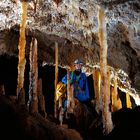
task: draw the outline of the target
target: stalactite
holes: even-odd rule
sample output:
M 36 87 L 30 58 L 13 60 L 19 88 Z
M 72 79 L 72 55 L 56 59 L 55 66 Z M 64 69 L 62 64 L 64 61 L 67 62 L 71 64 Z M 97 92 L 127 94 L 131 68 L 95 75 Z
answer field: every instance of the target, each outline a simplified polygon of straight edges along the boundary
M 33 88 L 34 81 L 33 80 L 33 38 L 30 44 L 30 50 L 29 54 L 30 66 L 30 72 L 29 77 L 30 81 L 29 88 L 29 94 L 28 107 L 30 106 L 32 100 Z
M 40 114 L 45 118 L 47 117 L 45 106 L 45 100 L 42 90 L 42 79 L 40 79 L 42 78 L 38 79 L 38 89 L 37 87 L 38 91 L 38 106 Z
M 107 91 L 109 92 L 105 92 L 105 95 L 107 93 L 108 98 L 107 96 L 106 100 L 107 104 L 106 103 L 107 107 L 107 109 L 106 107 L 107 111 L 106 114 L 107 112 L 106 116 L 107 115 L 106 119 L 108 120 L 107 122 L 108 124 L 107 125 L 108 129 L 107 127 L 107 132 L 108 134 L 111 130 L 112 132 L 113 126 L 112 118 L 111 111 L 111 97 L 110 99 L 111 95 L 110 85 L 111 81 L 111 77 L 110 74 L 111 76 L 110 70 L 108 67 L 107 72 L 107 77 L 108 79 L 107 80 L 108 84 L 107 82 L 108 87 L 107 85 L 106 90 Z
M 67 114 L 68 109 L 70 106 L 70 69 L 67 69 L 67 105 L 66 118 L 68 117 Z
M 101 101 L 100 87 L 101 78 L 100 74 L 100 70 L 99 69 L 95 69 L 93 74 L 94 84 L 94 88 L 96 103 L 96 108 L 95 106 L 97 113 L 100 113 L 102 110 L 101 105 L 102 99 Z
M 98 37 L 99 35 L 100 51 L 100 62 L 101 78 L 101 92 L 103 104 L 102 113 L 103 125 L 104 133 L 107 134 L 111 132 L 113 128 L 113 125 L 111 116 L 111 112 L 109 110 L 110 98 L 109 94 L 110 90 L 110 83 L 108 82 L 107 71 L 107 50 L 108 46 L 107 45 L 106 30 L 105 17 L 105 13 L 104 9 L 103 9 L 99 7 L 98 8 L 98 18 L 99 30 Z
M 126 93 L 126 104 L 127 108 L 132 108 L 132 103 L 131 102 L 129 93 Z
M 31 113 L 38 112 L 38 104 L 37 91 L 38 91 L 37 89 L 38 85 L 37 87 L 38 81 L 38 61 L 37 63 L 38 59 L 37 46 L 37 41 L 34 37 L 32 40 L 32 42 L 30 46 L 30 85 L 29 96 L 30 104 L 29 102 L 30 106 L 30 111 Z
M 34 13 L 36 13 L 37 9 L 37 5 L 39 0 L 33 0 L 34 6 Z
M 74 88 L 73 85 L 70 85 L 70 70 L 71 72 L 75 70 L 74 64 L 72 62 L 69 66 L 69 70 L 67 70 L 67 72 L 68 76 L 67 74 L 68 80 L 68 84 L 67 89 L 68 93 L 67 98 L 68 98 L 68 102 L 67 106 L 68 104 L 67 108 L 67 112 L 72 113 L 73 113 L 73 110 L 75 106 L 74 98 L 73 94 L 74 96 L 73 92 Z
M 58 4 L 62 1 L 60 0 L 53 0 L 57 5 L 58 7 Z
M 19 93 L 20 92 L 24 85 L 24 73 L 26 60 L 25 59 L 25 48 L 26 42 L 25 31 L 26 25 L 27 13 L 28 3 L 23 1 L 22 4 L 22 12 L 21 17 L 20 32 L 19 43 L 18 47 L 19 53 L 18 68 L 18 75 L 17 84 L 18 82 L 17 87 L 17 98 Z
M 58 79 L 58 44 L 59 43 L 55 42 L 55 88 L 54 101 L 54 117 L 57 118 L 57 111 L 56 98 L 57 89 Z
M 112 112 L 114 112 L 122 108 L 122 104 L 118 94 L 118 90 L 117 81 L 117 76 L 115 76 L 114 79 L 114 87 L 112 87 Z

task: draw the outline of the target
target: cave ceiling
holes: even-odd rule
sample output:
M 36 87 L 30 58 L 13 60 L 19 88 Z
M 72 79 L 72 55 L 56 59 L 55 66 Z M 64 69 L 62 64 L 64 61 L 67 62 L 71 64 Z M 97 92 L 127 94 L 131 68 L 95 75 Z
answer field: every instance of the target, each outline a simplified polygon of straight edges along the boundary
M 26 30 L 26 55 L 28 56 L 29 52 L 29 48 L 32 36 L 36 37 L 38 42 L 39 58 L 40 61 L 54 64 L 55 52 L 55 42 L 58 42 L 59 50 L 59 65 L 70 65 L 74 60 L 74 59 L 79 57 L 87 64 L 92 65 L 99 62 L 99 58 L 100 50 L 99 52 L 98 29 L 98 19 L 97 15 L 98 7 L 99 6 L 105 9 L 106 15 L 107 43 L 108 41 L 108 65 L 109 65 L 117 69 L 121 69 L 125 71 L 129 76 L 133 84 L 138 91 L 140 90 L 140 0 L 73 0 L 75 1 L 69 0 L 26 0 L 28 3 L 28 10 Z M 11 55 L 18 56 L 18 51 L 19 27 L 21 20 L 21 1 L 17 0 L 0 0 L 0 55 L 5 54 Z

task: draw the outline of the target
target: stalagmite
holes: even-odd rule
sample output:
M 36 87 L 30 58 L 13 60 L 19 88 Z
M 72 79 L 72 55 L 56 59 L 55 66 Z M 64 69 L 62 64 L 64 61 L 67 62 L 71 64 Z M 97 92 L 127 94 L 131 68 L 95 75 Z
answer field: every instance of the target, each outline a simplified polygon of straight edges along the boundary
M 40 79 L 42 78 L 38 79 L 38 106 L 39 110 L 38 108 L 40 114 L 45 118 L 46 118 L 47 114 L 46 115 L 45 104 L 45 100 L 42 90 L 42 79 Z
M 67 114 L 68 113 L 68 109 L 70 106 L 70 69 L 68 67 L 67 72 L 67 105 L 66 118 L 68 117 Z
M 25 59 L 25 52 L 26 38 L 25 34 L 26 22 L 27 14 L 28 2 L 24 2 L 23 0 L 22 5 L 22 12 L 21 17 L 20 32 L 19 43 L 18 47 L 19 53 L 18 68 L 18 72 L 17 87 L 17 98 L 19 93 L 20 92 L 24 85 L 24 73 L 26 60 Z
M 70 70 L 68 68 L 67 73 L 67 109 L 69 107 L 70 103 L 69 104 L 70 100 Z
M 100 46 L 100 63 L 101 79 L 101 87 L 102 103 L 103 104 L 102 113 L 103 125 L 104 133 L 107 134 L 111 132 L 113 128 L 112 118 L 111 117 L 111 113 L 109 109 L 110 101 L 110 84 L 108 80 L 107 73 L 107 50 L 108 46 L 107 46 L 106 29 L 105 16 L 105 12 L 103 8 L 98 7 L 98 20 L 99 32 L 98 34 Z
M 37 89 L 38 85 L 37 87 L 38 83 L 38 61 L 37 63 L 38 59 L 37 46 L 37 40 L 34 38 L 33 37 L 30 47 L 30 82 L 29 99 L 30 111 L 31 113 L 38 112 L 38 104 L 37 91 L 38 91 Z
M 58 44 L 59 43 L 55 42 L 55 88 L 54 101 L 54 117 L 57 118 L 57 111 L 56 98 L 57 89 L 58 79 Z
M 131 102 L 129 93 L 126 93 L 126 107 L 128 108 L 132 108 L 132 103 Z
M 75 70 L 75 67 L 72 62 L 69 66 L 69 68 L 67 72 L 68 76 L 67 74 L 69 81 L 68 79 L 68 84 L 67 89 L 69 94 L 67 96 L 68 99 L 67 110 L 68 113 L 73 113 L 74 107 L 75 107 L 74 94 L 73 92 L 74 90 L 73 84 L 70 84 L 70 78 L 71 80 L 70 74 L 70 70 L 71 72 Z
M 94 88 L 96 103 L 96 108 L 95 106 L 97 113 L 100 113 L 102 110 L 101 105 L 102 99 L 101 101 L 100 87 L 101 78 L 100 74 L 100 70 L 95 68 L 93 75 L 94 83 Z
M 117 82 L 117 76 L 115 76 L 114 79 L 114 87 L 112 87 L 112 112 L 114 112 L 122 108 L 122 104 L 118 94 L 118 90 L 116 89 L 118 89 Z
M 62 106 L 62 98 L 60 96 L 59 101 L 59 121 L 61 126 L 63 123 L 63 116 L 64 118 L 63 114 L 64 114 Z
M 30 51 L 29 55 L 30 65 L 30 72 L 29 77 L 30 81 L 29 86 L 29 99 L 27 105 L 28 103 L 28 108 L 30 105 L 32 100 L 33 88 L 34 81 L 33 80 L 33 38 L 30 44 Z
M 25 105 L 25 90 L 26 89 L 22 88 L 21 89 L 19 92 L 18 100 L 18 104 L 23 105 Z

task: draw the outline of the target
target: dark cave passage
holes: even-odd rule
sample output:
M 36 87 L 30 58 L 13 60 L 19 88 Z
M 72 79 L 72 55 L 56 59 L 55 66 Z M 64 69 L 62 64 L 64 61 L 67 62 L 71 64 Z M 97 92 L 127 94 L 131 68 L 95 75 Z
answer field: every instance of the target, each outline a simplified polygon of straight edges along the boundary
M 41 79 L 42 77 L 42 86 L 43 94 L 45 98 L 46 106 L 46 110 L 47 114 L 52 114 L 53 116 L 54 110 L 54 94 L 55 86 L 54 88 L 55 74 L 55 67 L 53 66 L 45 65 L 45 66 L 40 68 L 39 72 L 40 74 Z M 62 77 L 66 74 L 66 70 L 62 68 L 59 67 L 59 72 L 58 81 L 61 81 Z
M 5 90 L 5 94 L 8 95 L 16 95 L 17 79 L 17 73 L 18 73 L 17 69 L 18 59 L 15 57 L 10 57 L 6 55 L 2 55 L 1 57 L 0 55 L 0 84 L 4 84 Z
M 5 94 L 14 96 L 16 95 L 17 81 L 17 73 L 18 58 L 17 58 L 13 56 L 2 55 L 1 57 L 0 55 L 0 64 L 1 70 L 0 77 L 0 82 L 1 86 L 3 83 L 5 90 Z M 49 117 L 49 115 L 53 116 L 54 114 L 54 90 L 55 72 L 55 67 L 50 65 L 41 66 L 41 63 L 39 63 L 39 68 L 38 66 L 39 74 L 39 78 L 42 78 L 42 92 L 45 98 L 45 106 L 46 112 Z M 29 61 L 26 57 L 26 63 L 24 81 L 24 87 L 26 95 L 25 94 L 26 99 L 26 103 L 27 103 L 29 96 L 29 74 L 30 68 Z M 93 80 L 92 75 L 91 75 L 87 77 L 88 81 L 89 88 L 90 94 L 90 98 L 91 100 L 94 99 L 94 95 Z M 59 67 L 58 81 L 61 81 L 62 77 L 66 75 L 67 72 L 66 69 Z M 75 125 L 68 122 L 70 127 L 75 127 Z M 86 103 L 87 105 L 89 104 L 87 103 Z
M 5 91 L 5 95 L 16 96 L 17 80 L 17 76 L 18 72 L 17 68 L 18 64 L 18 58 L 13 56 L 2 55 L 1 57 L 0 55 L 0 85 L 4 85 Z M 39 77 L 42 78 L 42 86 L 43 94 L 45 98 L 46 106 L 46 112 L 53 115 L 54 101 L 54 90 L 55 72 L 55 68 L 56 67 L 47 65 L 43 67 L 41 66 L 39 66 Z M 29 74 L 30 68 L 29 61 L 30 60 L 26 59 L 25 73 L 24 78 L 24 87 L 26 95 L 26 103 L 27 103 L 29 96 Z M 66 70 L 62 68 L 59 67 L 59 75 L 58 80 L 60 81 L 62 77 L 66 74 Z
M 0 84 L 3 85 L 4 85 L 5 91 L 5 95 L 7 95 L 16 96 L 17 82 L 18 68 L 17 70 L 18 62 L 18 58 L 14 56 L 1 55 L 0 58 Z M 26 102 L 28 99 L 29 83 L 29 65 L 28 61 L 29 63 L 28 59 L 25 67 L 25 69 L 24 86 L 26 94 Z

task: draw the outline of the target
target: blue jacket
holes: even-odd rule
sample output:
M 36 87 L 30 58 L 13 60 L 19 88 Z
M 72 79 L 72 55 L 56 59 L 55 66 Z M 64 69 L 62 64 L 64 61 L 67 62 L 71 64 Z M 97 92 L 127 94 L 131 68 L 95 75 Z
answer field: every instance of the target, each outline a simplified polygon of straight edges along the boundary
M 83 74 L 82 72 L 78 75 L 75 74 L 75 72 L 70 72 L 70 83 L 73 84 L 74 88 L 74 97 L 78 99 L 80 101 L 87 101 L 89 98 L 89 92 L 87 78 L 84 72 Z M 67 75 L 66 75 L 62 78 L 62 82 L 66 84 L 67 84 Z

